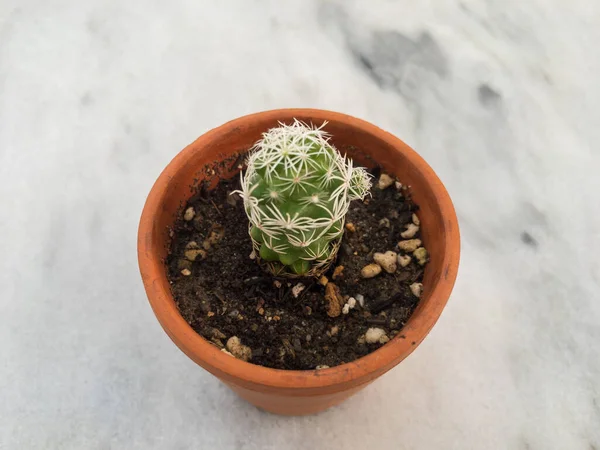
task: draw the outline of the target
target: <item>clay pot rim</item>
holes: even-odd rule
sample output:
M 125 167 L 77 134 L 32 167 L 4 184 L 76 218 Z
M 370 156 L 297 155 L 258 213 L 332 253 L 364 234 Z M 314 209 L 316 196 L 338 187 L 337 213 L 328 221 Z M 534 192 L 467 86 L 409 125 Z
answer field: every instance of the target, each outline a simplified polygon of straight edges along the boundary
M 412 352 L 425 337 L 438 319 L 450 295 L 457 275 L 460 249 L 460 241 L 457 217 L 450 197 L 441 181 L 423 158 L 398 138 L 370 123 L 354 117 L 333 111 L 303 108 L 269 110 L 239 117 L 207 132 L 180 152 L 166 167 L 154 184 L 147 198 L 141 218 L 138 233 L 138 260 L 143 280 L 148 292 L 148 298 L 155 313 L 166 332 L 184 352 L 214 369 L 228 378 L 242 380 L 256 388 L 265 387 L 293 389 L 319 388 L 336 385 L 361 384 L 377 376 L 376 372 L 393 367 L 398 361 Z M 292 116 L 309 116 L 317 120 L 338 121 L 373 135 L 402 152 L 427 179 L 444 219 L 444 245 L 443 274 L 439 281 L 428 294 L 429 302 L 415 311 L 399 334 L 379 349 L 357 360 L 327 369 L 298 371 L 268 368 L 239 360 L 222 352 L 193 330 L 180 314 L 169 289 L 164 284 L 155 282 L 160 278 L 163 265 L 154 248 L 153 229 L 154 217 L 159 214 L 166 194 L 164 187 L 186 163 L 196 149 L 229 132 L 234 132 L 237 127 L 257 121 L 272 120 Z

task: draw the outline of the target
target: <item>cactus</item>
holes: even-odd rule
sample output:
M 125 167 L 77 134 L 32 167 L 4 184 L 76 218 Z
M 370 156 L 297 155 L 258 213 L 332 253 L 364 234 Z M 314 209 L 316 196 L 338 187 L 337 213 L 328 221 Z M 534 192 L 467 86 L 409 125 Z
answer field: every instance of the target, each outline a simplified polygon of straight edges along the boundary
M 354 167 L 351 159 L 341 155 L 329 141 L 329 135 L 323 129 L 327 122 L 317 128 L 296 120 L 290 125 L 282 124 L 267 131 L 251 150 L 247 162 L 247 169 L 241 176 L 241 194 L 250 224 L 249 233 L 260 262 L 273 274 L 292 277 L 297 276 L 318 276 L 324 272 L 335 258 L 342 238 L 346 213 L 352 200 L 364 198 L 370 190 L 371 184 L 370 176 L 364 168 Z

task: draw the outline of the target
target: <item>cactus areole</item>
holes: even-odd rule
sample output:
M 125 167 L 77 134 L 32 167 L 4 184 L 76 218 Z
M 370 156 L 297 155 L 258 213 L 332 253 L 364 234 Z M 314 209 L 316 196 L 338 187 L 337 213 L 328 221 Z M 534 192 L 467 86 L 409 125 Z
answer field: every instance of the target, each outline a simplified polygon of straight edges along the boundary
M 329 136 L 323 129 L 326 123 L 317 128 L 296 120 L 291 125 L 283 124 L 266 132 L 250 151 L 247 161 L 247 169 L 241 175 L 241 194 L 249 221 L 249 232 L 257 259 L 268 271 L 275 275 L 292 277 L 303 276 L 318 276 L 326 270 L 335 258 L 343 235 L 345 216 L 352 200 L 363 199 L 369 192 L 371 185 L 370 176 L 364 168 L 353 166 L 352 160 L 341 154 L 329 141 Z

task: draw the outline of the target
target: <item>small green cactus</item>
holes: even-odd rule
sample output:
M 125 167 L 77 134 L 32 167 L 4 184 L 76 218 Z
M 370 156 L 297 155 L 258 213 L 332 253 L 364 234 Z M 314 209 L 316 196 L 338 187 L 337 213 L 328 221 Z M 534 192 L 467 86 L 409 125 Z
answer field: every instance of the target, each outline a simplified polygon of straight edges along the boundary
M 255 252 L 271 273 L 286 276 L 317 276 L 324 272 L 335 258 L 342 238 L 346 213 L 352 200 L 364 198 L 370 190 L 371 184 L 370 176 L 364 168 L 354 167 L 352 161 L 339 153 L 329 141 L 329 136 L 323 129 L 326 123 L 317 129 L 296 120 L 290 125 L 282 124 L 278 127 L 268 130 L 252 149 L 248 158 L 246 172 L 241 174 L 241 194 L 250 223 L 250 234 Z

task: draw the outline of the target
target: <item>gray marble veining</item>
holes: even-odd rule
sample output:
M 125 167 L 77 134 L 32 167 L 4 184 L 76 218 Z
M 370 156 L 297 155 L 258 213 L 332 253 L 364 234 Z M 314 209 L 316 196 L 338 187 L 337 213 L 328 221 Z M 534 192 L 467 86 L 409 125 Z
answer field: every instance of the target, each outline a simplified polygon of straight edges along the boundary
M 204 448 L 241 449 L 377 448 L 382 449 L 600 449 L 600 242 L 599 183 L 600 95 L 600 4 L 587 0 L 475 1 L 236 1 L 225 2 L 93 0 L 88 2 L 4 0 L 0 10 L 0 449 Z M 181 148 L 207 130 L 237 116 L 260 110 L 291 106 L 333 109 L 366 119 L 406 140 L 435 168 L 455 200 L 463 238 L 463 258 L 457 286 L 442 318 L 418 351 L 371 387 L 341 406 L 316 417 L 282 418 L 260 413 L 237 398 L 178 351 L 157 324 L 147 304 L 137 270 L 135 248 L 137 222 L 146 194 L 162 168 Z

